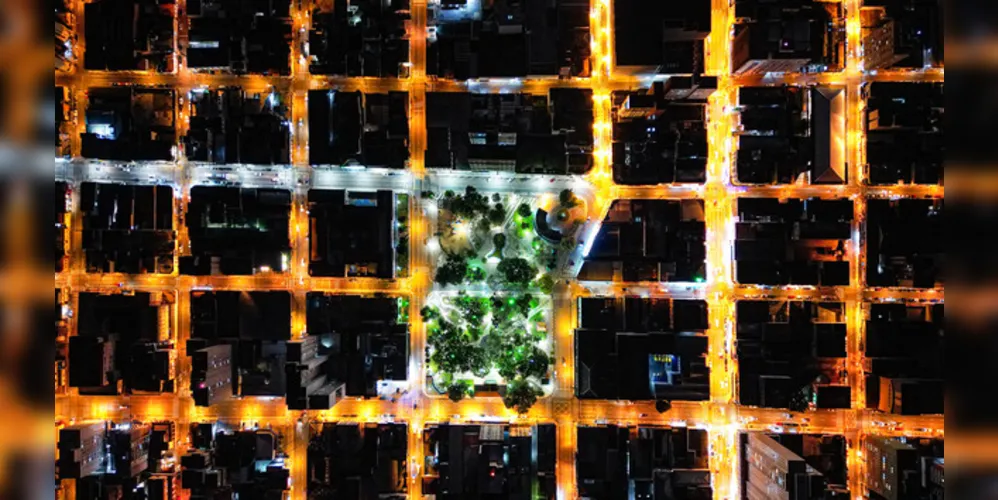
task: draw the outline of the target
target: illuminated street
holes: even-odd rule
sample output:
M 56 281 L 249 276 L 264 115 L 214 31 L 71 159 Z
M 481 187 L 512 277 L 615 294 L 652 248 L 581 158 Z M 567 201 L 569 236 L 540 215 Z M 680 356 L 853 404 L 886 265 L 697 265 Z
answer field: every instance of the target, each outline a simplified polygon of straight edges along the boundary
M 863 71 L 858 0 L 846 0 L 847 58 L 842 73 L 733 76 L 730 35 L 735 21 L 733 1 L 713 0 L 712 31 L 706 42 L 706 72 L 719 80 L 707 106 L 709 154 L 704 184 L 616 185 L 613 177 L 614 91 L 646 88 L 641 78 L 615 73 L 612 0 L 591 0 L 591 75 L 585 78 L 504 79 L 458 82 L 427 75 L 427 0 L 412 0 L 408 32 L 411 68 L 407 79 L 311 76 L 302 48 L 311 24 L 312 0 L 295 1 L 290 77 L 240 76 L 190 71 L 182 59 L 176 74 L 84 71 L 56 74 L 56 84 L 70 87 L 75 97 L 75 130 L 83 132 L 87 88 L 116 85 L 164 86 L 177 89 L 181 100 L 191 88 L 229 86 L 287 91 L 290 96 L 291 164 L 274 166 L 193 164 L 180 147 L 176 162 L 119 162 L 82 159 L 79 134 L 72 134 L 72 159 L 56 161 L 56 179 L 73 183 L 94 182 L 173 185 L 178 258 L 192 252 L 184 221 L 192 186 L 213 185 L 285 189 L 293 193 L 290 219 L 291 265 L 287 273 L 262 273 L 250 276 L 184 276 L 174 264 L 172 274 L 95 274 L 86 272 L 78 189 L 74 191 L 67 270 L 55 275 L 56 286 L 66 292 L 177 291 L 178 301 L 172 308 L 178 390 L 163 395 L 89 396 L 64 386 L 56 397 L 55 421 L 62 423 L 107 420 L 253 423 L 295 430 L 290 449 L 291 499 L 306 499 L 308 431 L 299 422 L 397 422 L 410 426 L 408 498 L 421 499 L 422 478 L 411 469 L 425 464 L 422 432 L 427 423 L 503 421 L 558 424 L 557 479 L 559 499 L 577 499 L 575 426 L 586 424 L 667 425 L 706 429 L 710 438 L 710 462 L 715 500 L 741 499 L 738 432 L 753 431 L 839 434 L 848 437 L 849 484 L 853 499 L 864 499 L 865 480 L 861 438 L 868 436 L 944 437 L 943 416 L 903 416 L 866 410 L 864 302 L 942 303 L 944 290 L 866 286 L 866 203 L 867 199 L 944 198 L 942 185 L 869 185 L 864 178 L 866 127 L 861 85 L 871 82 L 942 82 L 943 69 Z M 427 247 L 436 230 L 424 192 L 462 191 L 468 185 L 480 192 L 541 197 L 570 189 L 585 202 L 587 220 L 581 230 L 590 244 L 615 199 L 703 199 L 706 230 L 706 278 L 703 283 L 649 282 L 581 282 L 574 279 L 588 251 L 581 244 L 570 253 L 572 264 L 552 292 L 553 391 L 523 416 L 505 407 L 500 397 L 481 397 L 453 403 L 445 397 L 425 394 L 427 333 L 420 311 L 438 287 L 433 281 L 437 258 Z M 409 298 L 409 392 L 397 400 L 346 398 L 327 411 L 289 411 L 283 398 L 247 397 L 206 407 L 195 407 L 189 386 L 190 361 L 185 344 L 191 337 L 190 291 L 292 291 L 292 338 L 306 336 L 305 298 L 308 291 L 361 295 L 383 294 Z M 579 326 L 579 297 L 624 296 L 705 300 L 708 305 L 708 365 L 710 369 L 710 399 L 704 402 L 674 401 L 670 410 L 659 414 L 653 401 L 636 402 L 576 399 L 575 331 Z M 427 146 L 426 92 L 446 91 L 546 94 L 552 87 L 593 89 L 593 169 L 583 176 L 427 169 L 423 159 Z M 736 355 L 736 301 L 749 299 L 839 301 L 846 303 L 847 371 L 852 391 L 852 409 L 801 412 L 739 405 L 739 361 Z M 739 86 L 813 83 L 845 85 L 849 98 L 846 144 L 841 144 L 850 168 L 846 185 L 737 185 L 734 180 L 739 120 L 736 110 Z M 850 286 L 762 286 L 736 283 L 734 253 L 738 198 L 811 198 L 856 199 L 849 246 Z M 408 228 L 411 244 L 407 276 L 394 279 L 309 276 L 309 195 L 310 189 L 387 190 L 409 194 Z M 409 158 L 407 170 L 348 167 L 311 167 L 309 161 L 308 90 L 331 88 L 379 93 L 409 92 Z M 83 27 L 82 0 L 76 1 L 79 32 Z M 180 29 L 177 44 L 186 43 L 186 29 Z M 82 32 L 77 50 L 84 51 Z

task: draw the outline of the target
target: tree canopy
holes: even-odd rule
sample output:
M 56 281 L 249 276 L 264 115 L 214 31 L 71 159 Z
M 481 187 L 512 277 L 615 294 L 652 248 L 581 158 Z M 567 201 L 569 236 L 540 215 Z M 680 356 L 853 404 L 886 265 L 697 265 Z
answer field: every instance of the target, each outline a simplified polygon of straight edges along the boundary
M 438 268 L 435 281 L 442 285 L 457 285 L 463 283 L 469 273 L 469 266 L 466 260 L 462 257 L 455 255 L 448 255 L 443 265 Z
M 518 258 L 505 259 L 501 261 L 497 267 L 497 271 L 501 274 L 503 278 L 507 283 L 525 286 L 531 282 L 537 273 L 536 268 L 525 259 L 517 257 Z
M 517 378 L 508 383 L 503 399 L 503 403 L 507 408 L 514 409 L 521 414 L 527 413 L 537 400 L 543 393 L 540 388 L 529 381 L 521 378 Z

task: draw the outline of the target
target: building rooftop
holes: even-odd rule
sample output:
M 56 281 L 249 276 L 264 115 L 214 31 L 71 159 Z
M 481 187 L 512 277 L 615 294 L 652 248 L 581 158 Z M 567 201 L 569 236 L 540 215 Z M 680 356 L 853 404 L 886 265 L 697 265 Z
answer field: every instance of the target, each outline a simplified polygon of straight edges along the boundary
M 56 0 L 50 4 L 54 4 L 54 36 L 55 70 L 65 72 L 71 71 L 75 62 L 76 55 L 73 50 L 77 39 L 77 35 L 74 31 L 75 23 L 75 16 L 69 4 L 68 0 Z
M 319 355 L 326 358 L 316 371 L 325 375 L 327 381 L 336 381 L 345 385 L 345 395 L 349 397 L 376 397 L 390 391 L 380 386 L 386 383 L 404 383 L 407 379 L 409 359 L 408 325 L 405 320 L 406 311 L 401 309 L 398 298 L 388 297 L 374 298 L 325 294 L 321 292 L 310 292 L 307 297 L 306 316 L 308 336 L 320 337 Z
M 846 377 L 846 339 L 845 304 L 837 302 L 764 301 L 737 301 L 736 345 L 739 371 L 739 401 L 744 405 L 774 408 L 785 408 L 794 411 L 821 408 L 849 409 L 851 405 L 851 390 Z
M 406 424 L 346 423 L 321 423 L 313 431 L 308 448 L 308 498 L 333 498 L 345 500 L 365 500 L 373 497 L 382 500 L 403 500 L 407 498 L 408 485 L 407 466 L 408 428 Z
M 156 72 L 173 72 L 176 68 L 176 57 L 174 52 L 177 6 L 175 0 L 94 0 L 84 4 L 84 13 L 86 50 L 84 56 L 84 67 L 88 70 L 104 70 L 115 71 L 146 70 Z
M 230 164 L 290 164 L 290 126 L 288 118 L 290 111 L 283 96 L 274 91 L 249 93 L 237 87 L 212 89 L 195 89 L 190 96 L 190 122 L 187 134 L 183 139 L 187 159 L 191 161 Z
M 408 74 L 409 46 L 406 25 L 410 18 L 408 0 L 335 0 L 326 2 L 317 2 L 317 8 L 313 10 L 312 27 L 309 33 L 310 74 L 339 75 L 354 77 L 404 77 Z
M 451 79 L 464 80 L 488 77 L 511 78 L 557 76 L 563 77 L 588 76 L 591 51 L 589 37 L 589 2 L 582 0 L 554 0 L 546 2 L 523 2 L 515 0 L 496 0 L 492 2 L 444 2 L 430 9 L 430 29 L 427 47 L 427 75 Z
M 409 157 L 409 122 L 408 118 L 409 96 L 407 92 L 373 93 L 349 92 L 333 90 L 311 90 L 308 97 L 309 125 L 309 162 L 314 165 L 360 165 L 368 167 L 406 168 Z
M 698 200 L 615 200 L 612 205 L 586 257 L 578 279 L 584 281 L 643 282 L 647 281 L 680 282 L 704 281 L 705 277 L 705 230 L 703 201 Z
M 54 245 L 39 245 L 40 249 L 51 248 L 54 262 L 54 272 L 62 272 L 67 263 L 67 238 L 71 236 L 68 233 L 68 218 L 70 206 L 70 188 L 68 183 L 56 181 L 54 188 L 53 205 Z M 6 259 L 0 258 L 1 261 Z
M 842 436 L 810 434 L 778 434 L 742 433 L 740 437 L 742 470 L 741 487 L 746 499 L 759 500 L 777 497 L 793 500 L 846 500 L 850 498 L 846 485 L 846 439 Z
M 163 325 L 162 320 L 171 316 L 176 297 L 173 292 L 137 292 L 127 295 L 84 292 L 79 294 L 76 312 L 77 335 L 69 337 L 69 386 L 78 388 L 82 394 L 118 395 L 146 392 L 157 393 L 174 391 L 174 354 L 173 333 L 169 324 Z
M 57 447 L 60 452 L 56 467 L 58 476 L 62 479 L 76 479 L 75 492 L 81 498 L 108 500 L 115 498 L 155 498 L 157 485 L 162 493 L 169 489 L 171 495 L 175 490 L 171 487 L 177 473 L 163 466 L 161 459 L 167 458 L 171 441 L 176 438 L 175 424 L 170 422 L 135 422 L 125 421 L 118 423 L 100 421 L 68 426 L 60 429 Z M 122 497 L 120 492 L 130 492 Z
M 591 169 L 593 144 L 593 110 L 590 90 L 554 89 L 549 95 L 513 94 L 427 93 L 427 137 L 426 166 L 432 168 L 452 168 L 464 170 L 501 170 L 521 173 L 582 174 Z
M 943 253 L 943 200 L 913 199 L 890 200 L 874 199 L 867 202 L 867 218 L 866 227 L 867 235 L 866 276 L 868 285 L 876 287 L 893 286 L 921 288 L 941 287 L 943 282 L 941 270 Z
M 704 72 L 704 41 L 711 31 L 711 0 L 695 0 L 683 2 L 660 2 L 652 0 L 615 0 L 613 13 L 616 72 L 629 73 L 697 74 Z
M 290 471 L 285 464 L 284 437 L 270 429 L 231 430 L 220 424 L 191 424 L 191 447 L 180 459 L 182 488 L 189 489 L 193 498 L 217 498 L 224 495 L 234 498 L 253 498 L 264 499 L 279 498 L 290 488 Z
M 840 71 L 844 65 L 845 23 L 842 4 L 818 0 L 735 0 L 736 23 L 732 50 L 732 69 L 737 74 L 749 74 Z
M 309 272 L 312 276 L 393 278 L 395 274 L 396 215 L 394 194 L 390 191 L 365 192 L 338 190 L 309 190 L 310 254 Z
M 868 457 L 866 471 L 867 497 L 873 500 L 928 500 L 944 498 L 945 483 L 944 478 L 945 463 L 944 456 L 944 444 L 942 440 L 881 437 L 869 436 L 864 440 L 863 447 L 864 456 Z
M 186 219 L 191 245 L 190 255 L 180 257 L 180 273 L 188 275 L 249 275 L 266 272 L 281 273 L 288 271 L 290 253 L 289 224 L 291 201 L 291 193 L 285 190 L 208 186 L 195 186 L 191 190 Z
M 556 496 L 556 445 L 557 433 L 555 425 L 513 426 L 501 424 L 464 425 L 430 424 L 424 431 L 424 445 L 427 455 L 433 457 L 432 467 L 428 466 L 422 477 L 424 494 L 434 494 L 439 500 L 462 500 L 468 498 L 479 498 L 529 500 L 533 499 L 554 500 Z
M 69 156 L 70 152 L 70 145 L 71 123 L 70 119 L 71 107 L 70 89 L 62 86 L 55 86 L 52 90 L 52 101 L 55 119 L 54 128 L 51 132 L 55 139 L 55 154 L 56 158 L 64 158 Z M 50 124 L 42 129 L 49 132 Z M 51 136 L 45 135 L 46 138 Z
M 867 158 L 870 182 L 874 184 L 943 184 L 945 146 L 943 129 L 944 111 L 944 85 L 940 83 L 894 83 L 878 82 L 870 85 L 866 109 L 867 123 Z
M 890 413 L 910 415 L 943 413 L 944 335 L 944 308 L 943 304 L 897 303 L 875 303 L 869 305 L 869 318 L 866 323 L 865 360 L 867 407 Z
M 116 86 L 118 87 L 92 88 L 88 90 L 88 105 L 85 116 L 86 131 L 81 133 L 82 157 L 109 160 L 140 160 L 149 161 L 174 159 L 175 133 L 175 91 L 170 89 L 143 87 Z
M 800 181 L 817 184 L 842 184 L 847 181 L 845 141 L 846 129 L 846 97 L 844 88 L 818 86 L 807 88 L 784 86 L 780 87 L 743 87 L 739 89 L 739 111 L 741 128 L 738 134 L 737 181 L 748 184 L 792 184 Z
M 705 181 L 708 150 L 706 126 L 706 105 L 708 97 L 716 90 L 716 78 L 710 77 L 684 78 L 675 76 L 664 83 L 656 82 L 650 89 L 633 92 L 615 92 L 613 96 L 613 163 L 614 179 L 617 184 L 638 185 L 681 183 L 701 183 Z
M 707 305 L 705 301 L 627 298 L 579 298 L 579 329 L 575 331 L 576 396 L 585 399 L 649 400 L 653 399 L 702 401 L 709 399 L 709 369 L 706 364 L 707 344 Z
M 865 0 L 864 6 L 883 8 L 887 18 L 893 25 L 893 50 L 898 59 L 890 65 L 896 68 L 909 68 L 920 69 L 926 67 L 942 67 L 944 62 L 944 10 L 942 2 L 938 0 Z
M 211 357 L 218 356 L 217 365 L 230 367 L 231 375 L 232 396 L 286 396 L 285 362 L 287 354 L 287 343 L 291 338 L 291 293 L 284 291 L 265 292 L 207 291 L 193 291 L 191 297 L 191 338 L 187 344 L 188 355 L 194 355 L 199 351 L 217 346 L 232 346 L 229 352 L 211 352 L 207 369 L 207 379 L 211 380 Z M 197 377 L 192 376 L 192 382 L 196 382 Z
M 846 199 L 810 199 L 742 198 L 737 201 L 739 220 L 736 224 L 736 237 L 734 253 L 737 282 L 742 284 L 779 285 L 846 286 L 849 282 L 849 265 L 847 251 L 851 237 L 851 222 L 853 218 L 853 201 Z
M 595 427 L 581 426 L 577 428 L 576 477 L 581 498 L 603 499 L 609 498 L 666 499 L 679 500 L 707 500 L 712 498 L 711 475 L 708 466 L 708 440 L 706 431 L 684 427 L 621 427 L 609 425 Z
M 173 189 L 168 186 L 145 186 L 84 182 L 81 186 L 79 209 L 82 213 L 82 243 L 88 272 L 121 273 L 131 274 L 150 273 L 170 274 L 173 270 L 176 233 L 173 226 Z
M 189 38 L 186 51 L 189 68 L 196 70 L 221 70 L 241 73 L 290 75 L 290 43 L 292 39 L 290 11 L 291 0 L 187 0 L 187 13 L 190 19 Z

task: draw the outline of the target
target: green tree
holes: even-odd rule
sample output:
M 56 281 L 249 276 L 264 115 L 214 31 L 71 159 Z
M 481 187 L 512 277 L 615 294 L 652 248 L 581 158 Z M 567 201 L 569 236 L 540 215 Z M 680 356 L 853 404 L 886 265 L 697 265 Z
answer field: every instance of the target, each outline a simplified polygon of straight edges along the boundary
M 492 196 L 492 200 L 494 203 L 498 203 L 500 202 L 502 198 L 500 194 L 498 193 L 494 193 Z
M 440 317 L 440 312 L 436 307 L 430 306 L 424 306 L 420 311 L 422 319 L 426 322 L 432 321 L 435 319 Z
M 514 409 L 521 414 L 527 413 L 537 400 L 543 393 L 540 389 L 527 380 L 518 378 L 513 380 L 508 383 L 503 399 L 503 403 L 507 408 Z
M 491 311 L 491 302 L 488 298 L 467 296 L 462 290 L 457 297 L 455 303 L 460 311 L 463 319 L 468 323 L 480 328 L 485 316 Z
M 532 308 L 535 302 L 533 296 L 528 293 L 527 294 L 517 297 L 515 306 L 516 305 L 518 312 L 520 316 L 527 317 L 531 308 Z
M 482 268 L 478 267 L 469 266 L 467 273 L 465 277 L 466 281 L 473 282 L 479 282 L 485 280 L 486 274 Z
M 551 294 L 555 285 L 555 281 L 549 273 L 545 273 L 538 281 L 537 285 L 544 294 Z
M 498 203 L 488 212 L 488 219 L 491 224 L 495 226 L 502 225 L 505 220 L 506 213 L 505 208 L 502 203 Z
M 522 218 L 526 218 L 530 217 L 532 213 L 531 208 L 527 203 L 523 203 L 518 206 L 517 210 L 517 214 Z
M 536 275 L 537 271 L 527 260 L 518 257 L 516 258 L 502 260 L 497 267 L 497 270 L 502 276 L 507 283 L 525 286 L 530 283 Z
M 499 359 L 504 348 L 503 338 L 493 330 L 493 332 L 483 336 L 479 344 L 486 358 L 494 362 Z
M 531 347 L 528 346 L 528 340 L 522 331 L 516 331 L 502 337 L 502 341 L 498 355 L 495 359 L 495 363 L 500 375 L 507 380 L 511 380 L 526 370 L 525 364 L 531 353 Z
M 455 403 L 460 401 L 470 395 L 473 387 L 471 382 L 467 380 L 455 380 L 447 388 L 447 394 L 449 399 Z
M 465 194 L 462 200 L 460 211 L 454 210 L 460 216 L 469 219 L 473 218 L 478 214 L 485 214 L 488 210 L 488 198 L 477 191 L 474 187 L 470 185 L 466 187 Z
M 535 377 L 539 379 L 543 379 L 547 376 L 551 360 L 548 354 L 539 348 L 535 346 L 526 360 L 521 366 L 521 374 L 525 377 Z
M 435 278 L 436 282 L 442 285 L 457 285 L 463 283 L 469 272 L 469 266 L 466 260 L 456 255 L 448 255 L 443 265 L 438 268 Z

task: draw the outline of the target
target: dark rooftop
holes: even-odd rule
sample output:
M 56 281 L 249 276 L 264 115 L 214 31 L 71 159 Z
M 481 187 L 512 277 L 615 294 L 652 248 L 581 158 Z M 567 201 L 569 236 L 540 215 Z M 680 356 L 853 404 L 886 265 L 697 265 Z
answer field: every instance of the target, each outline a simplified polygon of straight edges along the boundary
M 841 184 L 847 181 L 845 150 L 845 129 L 846 96 L 843 88 L 831 87 L 815 87 L 805 88 L 784 86 L 780 87 L 743 87 L 739 89 L 739 102 L 741 129 L 738 135 L 737 176 L 740 183 L 771 184 L 792 184 L 801 181 L 818 184 Z
M 431 29 L 427 49 L 427 74 L 451 79 L 464 80 L 484 77 L 571 76 L 587 76 L 589 72 L 590 43 L 589 38 L 589 2 L 582 0 L 554 0 L 546 2 L 523 2 L 515 0 L 497 0 L 489 3 L 482 2 L 479 11 L 469 12 L 467 5 L 462 6 L 461 15 L 446 6 L 439 9 L 431 9 Z
M 70 130 L 72 122 L 70 120 L 71 107 L 70 88 L 59 86 L 53 88 L 52 92 L 55 121 L 54 128 L 51 132 L 55 139 L 55 156 L 58 158 L 64 158 L 70 156 L 70 134 L 73 132 Z M 51 137 L 47 135 L 44 137 Z
M 309 34 L 310 74 L 341 75 L 356 77 L 405 77 L 408 72 L 409 44 L 405 26 L 410 18 L 408 0 L 350 0 L 337 0 L 325 3 L 327 8 L 317 8 L 313 10 L 312 28 Z
M 370 167 L 405 168 L 409 159 L 409 126 L 408 117 L 409 97 L 407 92 L 391 92 L 387 94 L 336 91 L 332 90 L 311 90 L 309 94 L 309 162 L 314 165 L 360 165 Z
M 251 291 L 192 291 L 191 306 L 191 338 L 203 339 L 214 343 L 230 339 L 262 340 L 273 341 L 288 340 L 291 336 L 290 328 L 291 302 L 290 293 L 285 291 L 275 292 Z
M 829 435 L 786 433 L 782 434 L 742 433 L 740 437 L 741 490 L 757 493 L 769 490 L 771 495 L 796 500 L 811 499 L 834 500 L 847 500 L 851 498 L 847 489 L 846 440 L 843 436 Z M 780 490 L 773 493 L 771 488 Z
M 827 200 L 812 199 L 740 198 L 738 202 L 739 221 L 736 225 L 736 238 L 734 252 L 737 281 L 742 284 L 781 285 L 848 286 L 850 277 L 849 272 L 848 249 L 851 237 L 851 222 L 853 218 L 853 201 L 846 199 Z
M 377 424 L 323 423 L 313 432 L 308 448 L 308 499 L 334 498 L 338 500 L 364 500 L 374 498 L 381 500 L 406 500 L 408 488 L 407 461 L 408 433 L 406 424 Z
M 703 281 L 705 277 L 705 238 L 706 234 L 703 202 L 699 200 L 615 200 L 612 205 L 588 254 L 577 279 L 584 281 L 609 281 L 642 282 L 646 281 L 679 282 Z
M 400 316 L 399 299 L 391 297 L 370 298 L 357 296 L 327 295 L 320 292 L 310 292 L 307 297 L 306 319 L 308 335 L 321 337 L 319 354 L 328 358 L 320 370 L 328 379 L 344 383 L 346 395 L 352 397 L 375 397 L 379 394 L 378 383 L 391 381 L 404 382 L 407 378 L 409 357 L 408 326 Z
M 393 278 L 395 274 L 395 197 L 391 191 L 359 192 L 340 190 L 310 190 L 309 197 L 310 272 L 312 276 Z
M 67 254 L 66 249 L 67 238 L 70 236 L 67 232 L 68 228 L 68 218 L 70 203 L 70 196 L 69 185 L 65 182 L 59 182 L 55 182 L 53 211 L 54 233 L 54 244 L 53 248 L 54 272 L 62 272 L 65 266 Z M 0 252 L 0 261 L 2 261 L 5 252 Z M 49 245 L 40 246 L 38 248 L 45 248 Z
M 186 218 L 191 244 L 191 255 L 180 257 L 180 270 L 182 274 L 195 275 L 249 275 L 261 272 L 286 273 L 290 254 L 289 227 L 291 196 L 289 191 L 274 189 L 257 189 L 230 187 L 197 186 L 192 188 Z
M 291 337 L 291 297 L 289 292 L 245 292 L 225 291 L 215 292 L 193 291 L 191 298 L 191 338 L 186 346 L 189 354 L 215 346 L 231 346 L 230 362 L 226 363 L 232 371 L 231 383 L 234 395 L 245 396 L 286 396 L 285 364 L 287 349 L 287 342 Z
M 92 272 L 137 274 L 144 273 L 170 274 L 173 270 L 176 233 L 173 226 L 173 189 L 168 186 L 141 186 L 84 182 L 81 187 L 80 208 L 83 218 L 82 241 L 87 271 Z
M 614 0 L 614 39 L 616 70 L 624 73 L 634 71 L 670 74 L 701 74 L 704 70 L 704 41 L 711 31 L 711 0 L 695 0 L 680 2 L 665 2 L 654 0 Z
M 575 334 L 576 376 L 576 396 L 585 399 L 649 400 L 653 399 L 702 401 L 709 399 L 709 369 L 706 365 L 707 338 L 704 332 L 708 327 L 706 302 L 629 297 L 625 298 L 579 298 L 579 328 Z
M 423 492 L 434 495 L 441 500 L 464 500 L 470 498 L 524 500 L 554 500 L 556 493 L 556 448 L 557 431 L 555 425 L 513 426 L 504 424 L 458 425 L 441 424 L 428 426 L 424 433 L 424 442 L 428 454 L 434 457 L 432 468 L 428 466 L 423 476 Z
M 237 87 L 215 89 L 195 89 L 191 95 L 190 127 L 183 140 L 188 160 L 196 162 L 258 164 L 290 164 L 290 126 L 288 121 L 289 109 L 281 95 L 275 92 L 265 93 L 247 93 Z
M 732 50 L 732 68 L 735 73 L 758 74 L 773 72 L 838 71 L 844 64 L 845 25 L 842 4 L 815 0 L 735 0 L 735 17 L 741 21 L 736 24 Z
M 716 78 L 693 78 L 674 77 L 665 83 L 657 82 L 648 90 L 614 93 L 613 170 L 616 184 L 639 185 L 676 183 L 701 183 L 705 181 L 708 150 L 706 126 L 706 101 L 716 88 Z
M 521 173 L 580 174 L 588 171 L 592 166 L 593 127 L 592 94 L 590 90 L 558 89 L 551 91 L 550 96 L 522 94 L 427 93 L 427 137 L 426 166 L 432 168 L 515 171 Z
M 226 70 L 239 73 L 290 75 L 290 43 L 292 39 L 290 12 L 291 0 L 188 0 L 187 7 L 190 20 L 189 39 L 187 46 L 188 66 L 193 69 Z
M 103 88 L 91 88 L 88 92 L 88 105 L 85 116 L 86 132 L 82 133 L 82 157 L 111 160 L 172 160 L 176 134 L 175 127 L 175 91 L 169 89 L 119 86 Z
M 939 0 L 864 0 L 864 6 L 873 6 L 884 7 L 886 16 L 893 24 L 894 44 L 893 51 L 898 56 L 904 56 L 892 64 L 894 67 L 919 69 L 930 66 L 941 67 L 944 61 L 944 25 L 945 13 L 943 3 Z
M 173 293 L 135 292 L 129 295 L 117 294 L 109 295 L 85 292 L 79 294 L 77 310 L 77 336 L 70 336 L 69 359 L 69 385 L 80 389 L 81 393 L 98 394 L 129 394 L 137 392 L 174 392 L 172 333 L 167 325 L 161 332 L 160 320 L 163 315 L 169 317 L 176 299 Z
M 938 304 L 873 303 L 869 305 L 869 318 L 866 323 L 866 366 L 867 407 L 890 413 L 910 415 L 943 413 L 944 379 L 945 362 L 944 349 L 944 305 Z
M 832 408 L 849 409 L 851 405 L 851 392 L 846 376 L 846 328 L 844 303 L 834 302 L 761 301 L 738 301 L 737 305 L 736 342 L 739 371 L 740 403 L 745 405 L 803 411 L 812 408 Z
M 940 83 L 890 83 L 878 82 L 870 85 L 867 106 L 867 158 L 870 182 L 874 184 L 943 184 L 945 147 L 943 127 L 944 113 L 944 85 Z
M 942 269 L 943 248 L 945 240 L 943 236 L 943 200 L 911 199 L 892 200 L 875 199 L 867 201 L 867 220 L 866 224 L 867 238 L 866 275 L 868 285 L 876 287 L 893 286 L 923 288 L 941 287 L 943 282 Z
M 77 37 L 74 31 L 75 16 L 67 0 L 55 0 L 44 7 L 47 11 L 54 4 L 54 39 L 55 70 L 65 72 L 72 71 L 76 55 L 73 50 Z
M 175 0 L 93 0 L 84 5 L 85 36 L 86 48 L 84 55 L 84 65 L 87 70 L 108 70 L 112 71 L 147 70 L 158 72 L 171 72 L 175 70 L 174 33 L 177 6 Z
M 221 424 L 191 424 L 191 441 L 193 445 L 180 459 L 182 488 L 189 489 L 193 498 L 217 498 L 224 497 L 266 500 L 281 498 L 290 487 L 290 470 L 285 466 L 284 437 L 269 429 L 243 430 L 233 430 L 223 429 Z
M 619 498 L 689 500 L 708 500 L 712 498 L 711 477 L 708 467 L 708 437 L 706 431 L 679 427 L 621 427 L 611 425 L 603 427 L 591 427 L 581 426 L 577 428 L 578 452 L 576 456 L 576 474 L 580 497 L 592 499 L 615 499 Z

